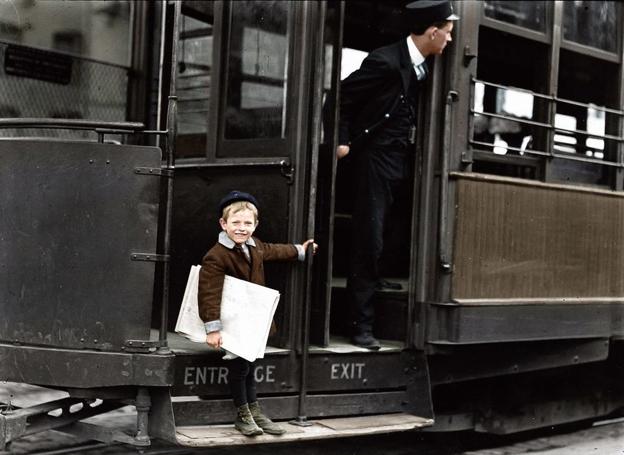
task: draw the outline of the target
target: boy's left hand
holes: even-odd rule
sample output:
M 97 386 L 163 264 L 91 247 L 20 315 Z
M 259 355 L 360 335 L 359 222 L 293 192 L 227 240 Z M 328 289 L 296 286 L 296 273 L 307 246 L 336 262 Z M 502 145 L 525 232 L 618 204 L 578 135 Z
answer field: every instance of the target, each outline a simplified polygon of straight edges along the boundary
M 311 243 L 312 247 L 312 253 L 315 254 L 316 254 L 318 247 L 318 246 L 315 242 L 314 244 L 314 239 L 307 239 L 302 245 L 306 252 L 308 247 Z

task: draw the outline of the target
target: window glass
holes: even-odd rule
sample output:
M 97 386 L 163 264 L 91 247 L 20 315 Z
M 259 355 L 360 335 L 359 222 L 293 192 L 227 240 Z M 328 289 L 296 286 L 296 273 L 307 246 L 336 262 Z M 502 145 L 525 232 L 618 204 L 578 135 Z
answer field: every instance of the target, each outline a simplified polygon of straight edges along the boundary
M 127 104 L 128 70 L 122 67 L 59 54 L 19 45 L 0 43 L 0 69 L 0 117 L 75 119 L 85 119 L 101 121 L 122 122 L 127 120 Z M 85 138 L 91 136 L 87 132 L 56 129 L 39 130 L 23 129 L 16 130 L 0 129 L 0 136 L 28 136 L 73 137 Z
M 618 130 L 619 116 L 614 112 L 607 109 L 618 109 L 617 96 L 619 81 L 617 64 L 562 48 L 560 56 L 558 87 L 553 148 L 559 158 L 550 162 L 550 178 L 556 181 L 571 182 L 606 187 L 613 187 L 613 167 L 603 166 L 600 162 L 614 162 L 618 160 L 618 142 L 609 136 L 619 136 Z M 582 159 L 595 162 L 581 162 Z
M 97 120 L 121 122 L 127 120 L 127 103 L 128 69 L 130 43 L 131 3 L 119 1 L 49 1 L 24 0 L 20 1 L 0 1 L 0 101 L 0 117 L 18 117 Z M 91 132 L 48 129 L 1 129 L 0 136 L 36 136 L 72 138 L 96 137 Z M 123 45 L 110 45 L 111 41 Z
M 610 52 L 617 52 L 618 48 L 617 44 L 618 30 L 619 23 L 617 19 L 620 17 L 622 8 L 619 2 L 611 1 L 564 1 L 563 33 L 564 39 L 581 44 L 590 46 Z
M 574 114 L 569 115 L 557 113 L 555 117 L 555 124 L 556 132 L 554 136 L 554 149 L 561 152 L 583 154 L 586 156 L 598 159 L 605 159 L 605 140 L 591 135 L 604 136 L 606 132 L 606 112 L 598 107 L 589 106 L 588 108 L 574 109 Z M 615 155 L 610 158 L 614 159 Z
M 576 152 L 577 139 L 572 134 L 566 132 L 569 131 L 576 130 L 577 126 L 577 120 L 574 116 L 557 113 L 555 116 L 555 128 L 557 128 L 557 132 L 554 136 L 554 149 L 561 152 L 574 153 Z
M 125 66 L 129 65 L 129 54 L 131 39 L 130 21 L 131 13 L 131 1 L 110 0 L 88 1 L 81 0 L 63 1 L 23 0 L 21 1 L 0 1 L 0 40 L 36 48 L 61 51 L 101 61 Z M 121 45 L 111 45 L 111 43 L 124 43 Z
M 545 147 L 547 130 L 531 122 L 546 123 L 548 116 L 548 100 L 534 94 L 544 93 L 546 82 L 546 72 L 541 69 L 547 66 L 548 47 L 542 43 L 488 27 L 482 26 L 479 31 L 477 78 L 480 82 L 475 83 L 473 105 L 474 112 L 472 141 L 476 150 L 518 158 L 530 156 L 532 151 L 542 152 Z M 521 162 L 517 166 L 525 166 Z
M 288 13 L 289 3 L 278 1 L 239 1 L 231 3 L 232 11 L 231 33 L 228 53 L 227 92 L 225 119 L 225 139 L 280 138 L 285 137 L 288 40 Z
M 515 89 L 495 87 L 477 81 L 474 90 L 474 103 L 473 108 L 475 113 L 474 122 L 473 140 L 480 142 L 479 148 L 491 150 L 494 154 L 501 155 L 511 154 L 523 155 L 527 149 L 531 149 L 534 140 L 532 127 L 515 119 L 535 120 L 534 110 L 535 98 L 531 93 Z
M 213 61 L 213 33 L 212 14 L 203 20 L 196 19 L 189 16 L 183 16 L 181 24 L 180 39 L 178 46 L 177 90 L 178 100 L 178 131 L 176 152 L 179 157 L 197 157 L 204 156 L 206 152 L 206 143 L 210 110 L 210 92 Z
M 605 108 L 618 108 L 616 95 L 619 82 L 617 71 L 617 64 L 575 53 L 562 48 L 560 60 L 560 72 L 558 84 L 558 96 L 566 100 L 584 103 L 580 105 L 563 101 L 557 102 L 557 110 L 555 120 L 555 150 L 606 161 L 617 161 L 617 142 L 612 139 L 592 136 L 617 135 L 618 116 L 612 112 L 605 111 Z
M 588 108 L 587 127 L 587 131 L 591 134 L 604 135 L 606 131 L 606 116 L 604 111 L 591 106 Z M 586 148 L 585 154 L 599 159 L 604 158 L 605 143 L 604 139 L 593 137 L 588 137 L 585 142 Z
M 486 17 L 510 23 L 519 26 L 542 32 L 546 29 L 546 1 L 505 1 L 486 1 L 484 5 L 484 9 Z

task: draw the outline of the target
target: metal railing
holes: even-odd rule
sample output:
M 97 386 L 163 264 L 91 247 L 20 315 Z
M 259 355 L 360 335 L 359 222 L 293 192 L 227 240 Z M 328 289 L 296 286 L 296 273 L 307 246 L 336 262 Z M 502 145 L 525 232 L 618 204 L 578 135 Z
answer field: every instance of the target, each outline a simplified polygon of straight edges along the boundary
M 562 159 L 619 168 L 624 168 L 624 161 L 621 153 L 614 153 L 614 160 L 601 159 L 582 155 L 579 149 L 591 149 L 592 147 L 579 144 L 575 145 L 562 143 L 561 145 L 578 148 L 580 152 L 562 152 L 555 149 L 556 142 L 554 137 L 557 133 L 616 142 L 620 148 L 624 142 L 623 135 L 601 134 L 579 129 L 556 126 L 554 120 L 558 105 L 565 104 L 598 111 L 624 118 L 624 111 L 600 106 L 589 103 L 584 103 L 555 96 L 543 94 L 526 89 L 503 85 L 472 78 L 469 127 L 469 136 L 468 141 L 474 151 L 493 152 L 495 147 L 501 147 L 507 150 L 527 155 Z M 493 112 L 475 110 L 475 87 L 477 83 L 487 87 L 523 93 L 547 102 L 553 115 L 550 116 L 552 120 L 547 122 L 534 120 Z M 549 136 L 545 144 L 552 144 L 552 148 L 548 150 L 542 150 L 530 148 L 523 148 L 506 145 L 502 146 L 495 143 L 475 139 L 475 130 L 474 119 L 480 116 L 490 118 L 494 118 L 544 129 Z M 606 143 L 603 152 L 606 156 L 607 149 Z

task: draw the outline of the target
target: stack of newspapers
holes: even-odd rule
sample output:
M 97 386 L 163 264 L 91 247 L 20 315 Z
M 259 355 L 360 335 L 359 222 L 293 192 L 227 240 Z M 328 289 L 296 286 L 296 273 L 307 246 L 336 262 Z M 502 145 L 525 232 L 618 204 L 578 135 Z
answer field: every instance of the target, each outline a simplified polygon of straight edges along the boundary
M 222 348 L 229 352 L 250 361 L 263 357 L 274 314 L 278 304 L 280 296 L 278 291 L 226 275 L 224 282 L 221 305 L 222 341 Z M 195 342 L 206 343 L 206 334 L 203 321 L 199 318 L 198 309 L 198 286 L 200 265 L 196 265 L 191 268 L 177 322 L 175 331 Z

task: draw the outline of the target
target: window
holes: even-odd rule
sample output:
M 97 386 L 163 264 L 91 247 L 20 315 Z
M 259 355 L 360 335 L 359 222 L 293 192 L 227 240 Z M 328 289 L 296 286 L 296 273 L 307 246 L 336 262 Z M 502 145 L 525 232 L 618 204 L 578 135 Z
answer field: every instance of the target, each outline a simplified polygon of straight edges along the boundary
M 546 135 L 542 125 L 546 124 L 548 116 L 548 100 L 539 94 L 546 91 L 547 74 L 538 70 L 547 66 L 548 47 L 542 43 L 482 26 L 479 32 L 479 64 L 477 70 L 477 79 L 474 84 L 472 135 L 472 146 L 479 152 L 473 170 L 481 172 L 501 173 L 508 176 L 537 178 L 540 173 L 537 167 L 539 163 L 534 158 L 537 151 L 543 151 L 546 146 Z M 508 164 L 493 166 L 493 162 L 500 162 L 503 157 Z M 481 158 L 490 161 L 486 166 Z M 509 49 L 514 49 L 512 59 Z
M 617 95 L 619 89 L 618 64 L 561 48 L 560 57 L 558 88 L 554 126 L 553 149 L 562 159 L 553 160 L 550 167 L 552 179 L 556 181 L 574 182 L 608 187 L 612 184 L 611 180 L 613 165 L 617 163 L 618 128 Z
M 546 2 L 542 1 L 486 1 L 484 5 L 484 11 L 486 17 L 502 21 L 519 26 L 542 32 L 546 31 Z
M 20 117 L 47 118 L 70 118 L 117 122 L 127 120 L 127 93 L 131 43 L 132 1 L 0 1 L 0 91 L 3 95 L 3 113 L 18 113 Z M 81 138 L 92 133 L 60 130 L 14 130 L 2 129 L 0 136 L 44 136 Z
M 286 122 L 287 69 L 289 41 L 288 30 L 289 4 L 281 1 L 239 1 L 231 3 L 232 13 L 226 81 L 227 85 L 224 137 L 228 140 L 285 138 Z
M 8 1 L 0 2 L 0 15 L 2 22 L 0 29 L 0 40 L 37 48 L 69 52 L 79 56 L 117 65 L 128 66 L 130 46 L 110 46 L 111 42 L 131 43 L 131 2 L 116 0 L 74 0 L 72 1 Z
M 560 48 L 553 49 L 550 34 L 539 36 L 531 31 L 510 30 L 506 25 L 485 20 L 480 28 L 477 76 L 473 81 L 472 119 L 470 140 L 473 148 L 473 171 L 559 182 L 616 188 L 615 170 L 624 164 L 617 151 L 622 142 L 620 130 L 623 114 L 619 105 L 621 80 L 620 56 L 615 54 L 620 49 L 621 5 L 616 2 L 594 2 L 570 1 L 559 4 L 563 11 L 562 24 L 549 24 L 548 29 L 561 31 L 563 42 Z M 486 2 L 484 16 L 534 29 L 546 14 L 544 2 Z M 587 46 L 596 47 L 598 51 L 588 51 Z M 558 67 L 550 68 L 551 62 L 558 62 Z M 538 15 L 541 19 L 531 22 Z
M 210 99 L 213 64 L 213 33 L 214 15 L 212 10 L 213 4 L 209 1 L 205 6 L 211 9 L 204 11 L 197 11 L 185 6 L 180 26 L 180 38 L 178 46 L 178 63 L 176 84 L 176 90 L 178 98 L 178 132 L 176 146 L 177 157 L 201 157 L 206 155 L 206 146 L 207 134 L 210 117 Z
M 618 49 L 617 42 L 619 24 L 616 18 L 621 17 L 621 3 L 613 1 L 578 1 L 564 1 L 563 20 L 563 38 L 576 43 L 593 47 L 609 52 L 615 53 Z

